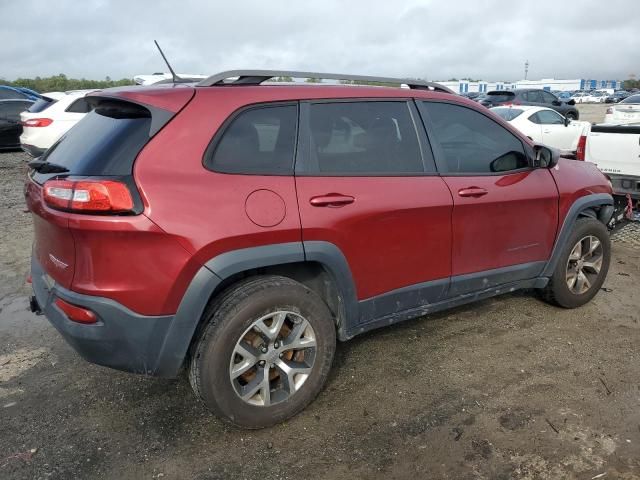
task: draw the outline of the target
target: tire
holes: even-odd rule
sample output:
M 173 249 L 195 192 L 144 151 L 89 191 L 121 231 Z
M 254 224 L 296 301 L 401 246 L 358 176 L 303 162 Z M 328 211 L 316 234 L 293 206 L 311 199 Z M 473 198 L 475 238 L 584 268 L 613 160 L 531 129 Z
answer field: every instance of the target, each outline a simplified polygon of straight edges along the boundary
M 568 113 L 567 111 L 566 118 L 567 118 L 571 120 L 578 120 L 579 115 L 578 115 L 577 111 L 569 111 Z
M 329 374 L 336 346 L 336 332 L 332 315 L 327 306 L 317 294 L 305 286 L 289 278 L 278 276 L 262 276 L 249 279 L 234 285 L 215 299 L 205 313 L 205 325 L 192 353 L 188 377 L 195 393 L 212 412 L 224 420 L 239 427 L 254 429 L 275 425 L 299 413 L 319 394 Z M 245 373 L 231 378 L 252 363 Z M 290 349 L 290 345 L 306 345 L 297 349 Z M 261 389 L 251 396 L 251 391 L 260 385 Z M 299 371 L 304 373 L 283 374 L 285 370 L 290 372 Z M 293 365 L 300 370 L 288 370 Z
M 579 307 L 587 303 L 597 294 L 605 280 L 609 267 L 611 250 L 609 233 L 605 225 L 593 218 L 579 218 L 576 223 L 564 247 L 554 272 L 548 284 L 542 291 L 543 300 L 564 308 L 574 308 Z M 575 277 L 575 282 L 571 288 L 568 282 L 573 282 L 575 273 L 579 264 L 575 254 L 578 242 L 582 241 L 580 253 L 588 251 L 593 243 L 586 243 L 588 237 L 594 237 L 600 242 L 601 254 L 601 260 L 598 273 L 594 275 L 595 267 L 586 267 L 589 263 L 585 261 L 582 278 L 587 278 L 589 286 L 584 292 L 580 289 L 581 278 L 579 273 Z M 592 256 L 586 259 L 596 260 L 596 251 Z M 582 279 L 582 285 L 587 286 Z

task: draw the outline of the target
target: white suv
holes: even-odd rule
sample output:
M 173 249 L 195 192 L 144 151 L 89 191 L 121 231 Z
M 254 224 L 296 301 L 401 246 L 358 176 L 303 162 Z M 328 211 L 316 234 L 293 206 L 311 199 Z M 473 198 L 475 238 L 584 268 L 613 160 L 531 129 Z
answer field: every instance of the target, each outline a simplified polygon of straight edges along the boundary
M 66 92 L 44 105 L 34 104 L 35 108 L 30 109 L 20 114 L 23 132 L 20 138 L 21 147 L 26 152 L 35 157 L 42 155 L 44 151 L 53 145 L 57 140 L 80 120 L 91 110 L 84 97 L 95 90 L 76 90 Z

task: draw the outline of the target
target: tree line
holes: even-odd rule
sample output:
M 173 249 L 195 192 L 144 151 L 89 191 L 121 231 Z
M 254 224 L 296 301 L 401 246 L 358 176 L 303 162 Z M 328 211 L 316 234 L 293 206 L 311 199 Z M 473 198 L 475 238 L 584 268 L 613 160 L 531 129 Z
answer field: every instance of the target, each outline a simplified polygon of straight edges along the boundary
M 74 90 L 85 89 L 99 89 L 122 86 L 134 85 L 133 79 L 127 79 L 113 80 L 108 76 L 103 80 L 93 80 L 82 78 L 81 79 L 69 78 L 64 74 L 60 74 L 51 77 L 19 78 L 13 81 L 4 80 L 0 78 L 0 84 L 18 87 L 23 87 L 31 89 L 41 93 L 45 92 Z

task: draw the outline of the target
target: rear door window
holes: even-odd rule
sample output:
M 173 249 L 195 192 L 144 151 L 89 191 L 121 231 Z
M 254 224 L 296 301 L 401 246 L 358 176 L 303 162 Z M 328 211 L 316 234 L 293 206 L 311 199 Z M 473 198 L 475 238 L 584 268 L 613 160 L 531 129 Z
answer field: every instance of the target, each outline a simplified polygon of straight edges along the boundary
M 439 155 L 438 167 L 451 174 L 497 174 L 521 169 L 530 166 L 522 143 L 518 137 L 485 115 L 469 108 L 453 104 L 433 102 L 419 102 L 420 112 L 426 119 L 431 141 Z
M 297 131 L 298 104 L 287 104 L 285 105 L 265 105 L 253 107 L 240 112 L 215 136 L 205 156 L 205 166 L 215 172 L 234 174 L 274 175 L 292 175 Z
M 535 123 L 549 125 L 564 124 L 564 118 L 560 115 L 554 111 L 546 110 L 542 110 L 533 115 L 536 120 L 531 119 Z
M 309 121 L 308 156 L 305 160 L 304 173 L 334 175 L 407 175 L 424 173 L 425 169 L 415 125 L 407 101 L 348 101 L 315 103 L 309 104 Z

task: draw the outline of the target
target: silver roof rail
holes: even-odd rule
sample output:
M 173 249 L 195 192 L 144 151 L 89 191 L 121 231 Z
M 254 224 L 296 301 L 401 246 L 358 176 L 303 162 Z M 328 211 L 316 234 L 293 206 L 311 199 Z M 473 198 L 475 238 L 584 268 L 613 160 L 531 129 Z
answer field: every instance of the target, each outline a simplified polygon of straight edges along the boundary
M 409 79 L 382 77 L 343 74 L 327 73 L 292 71 L 263 70 L 231 70 L 212 75 L 196 84 L 196 86 L 251 85 L 258 85 L 274 77 L 310 78 L 319 79 L 344 80 L 359 82 L 386 83 L 393 83 L 405 85 L 412 89 L 432 90 L 441 92 L 455 94 L 452 90 L 440 84 L 417 79 Z

